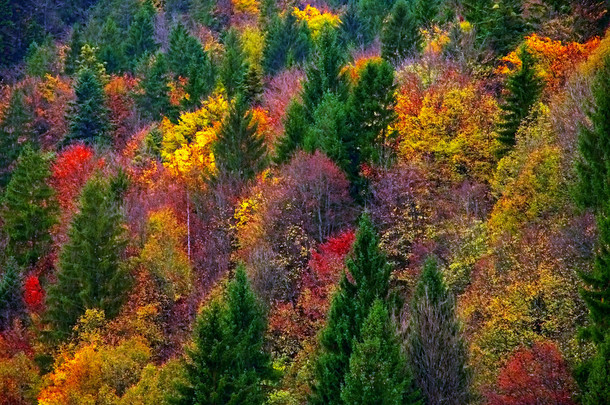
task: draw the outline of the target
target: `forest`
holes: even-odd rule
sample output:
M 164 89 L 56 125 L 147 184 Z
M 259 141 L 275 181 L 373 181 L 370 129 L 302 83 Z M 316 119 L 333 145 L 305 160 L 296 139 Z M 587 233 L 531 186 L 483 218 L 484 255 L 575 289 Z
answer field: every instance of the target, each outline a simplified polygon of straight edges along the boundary
M 610 405 L 610 0 L 0 0 L 0 405 Z

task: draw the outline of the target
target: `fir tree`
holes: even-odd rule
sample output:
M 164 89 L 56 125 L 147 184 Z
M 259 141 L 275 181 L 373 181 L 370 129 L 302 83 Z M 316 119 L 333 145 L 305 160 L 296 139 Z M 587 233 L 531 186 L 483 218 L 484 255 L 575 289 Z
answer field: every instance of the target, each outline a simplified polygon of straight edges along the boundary
M 282 18 L 275 15 L 268 24 L 267 33 L 263 55 L 263 66 L 266 73 L 272 75 L 292 64 L 299 64 L 306 60 L 312 47 L 311 35 L 306 22 L 299 22 L 293 13 L 288 13 Z
M 188 108 L 197 108 L 201 105 L 201 101 L 209 96 L 212 92 L 216 85 L 217 69 L 207 52 L 205 52 L 201 46 L 193 52 L 192 58 L 187 68 L 187 74 L 188 80 L 184 89 L 189 99 L 183 99 L 182 104 Z
M 106 20 L 102 28 L 99 41 L 98 58 L 104 63 L 108 73 L 118 73 L 124 70 L 127 64 L 122 35 L 120 30 L 115 21 L 110 15 Z
M 384 25 L 382 37 L 382 57 L 392 63 L 397 64 L 407 57 L 416 55 L 421 51 L 422 38 L 417 23 L 413 16 L 405 0 L 398 0 L 395 4 L 388 20 Z
M 284 133 L 275 147 L 275 162 L 279 164 L 289 161 L 294 152 L 303 147 L 305 137 L 309 126 L 303 105 L 299 101 L 293 100 L 288 107 L 284 119 Z
M 412 378 L 407 366 L 407 361 L 402 352 L 395 329 L 390 320 L 388 312 L 383 302 L 378 299 L 373 302 L 369 315 L 362 326 L 361 338 L 355 344 L 349 362 L 349 371 L 345 379 L 345 384 L 342 389 L 341 396 L 345 404 L 356 405 L 373 405 L 382 404 L 386 405 L 421 404 L 420 394 L 414 387 Z
M 20 273 L 17 262 L 11 256 L 7 261 L 4 267 L 4 271 L 0 275 L 0 331 L 10 326 L 12 318 L 21 308 L 21 295 Z
M 169 85 L 170 79 L 167 70 L 166 60 L 164 54 L 158 53 L 150 60 L 143 77 L 139 85 L 140 91 L 136 98 L 137 105 L 146 117 L 151 120 L 160 120 L 164 115 L 174 122 L 177 120 L 177 111 L 170 101 L 170 89 Z
M 219 20 L 216 15 L 217 0 L 192 0 L 191 2 L 190 13 L 196 21 L 211 29 L 217 31 L 221 31 L 222 27 Z
M 34 141 L 34 132 L 32 126 L 34 115 L 30 108 L 26 103 L 23 90 L 19 89 L 14 89 L 3 119 L 0 124 L 0 155 L 0 187 L 4 187 L 10 179 L 11 167 L 19 155 L 23 143 L 29 141 Z
M 141 5 L 135 15 L 129 27 L 125 44 L 125 52 L 129 57 L 132 68 L 137 66 L 138 62 L 153 54 L 158 49 L 158 45 L 155 41 L 154 36 L 155 32 L 154 25 L 154 21 L 156 13 L 154 6 L 151 0 L 145 0 Z
M 260 12 L 259 17 L 259 25 L 261 29 L 266 31 L 271 23 L 278 14 L 278 9 L 277 0 L 261 0 Z
M 439 5 L 440 0 L 414 0 L 412 3 L 412 12 L 415 22 L 418 27 L 430 27 L 432 23 L 436 18 L 439 12 Z
M 258 66 L 252 65 L 248 68 L 243 85 L 243 92 L 246 102 L 251 105 L 256 105 L 260 104 L 261 97 L 263 90 L 262 74 Z
M 64 71 L 66 75 L 70 75 L 74 74 L 77 70 L 76 62 L 80 56 L 82 47 L 85 43 L 83 39 L 82 30 L 80 24 L 76 24 L 73 29 L 70 41 L 69 50 L 66 56 L 65 62 Z
M 367 29 L 365 22 L 362 18 L 358 6 L 358 1 L 352 0 L 347 3 L 346 9 L 341 19 L 340 32 L 341 32 L 340 36 L 342 41 L 345 45 L 358 48 L 370 44 L 374 38 Z
M 461 333 L 461 327 L 455 312 L 454 299 L 444 283 L 435 259 L 429 258 L 425 264 L 412 301 L 407 352 L 416 383 L 422 394 L 426 403 L 435 404 L 460 404 L 469 403 L 470 395 L 470 381 L 471 375 L 468 365 L 468 354 L 467 347 Z
M 387 12 L 392 9 L 393 0 L 358 0 L 358 13 L 362 23 L 363 32 L 366 37 L 372 39 L 376 38 L 381 31 Z
M 221 80 L 228 98 L 234 98 L 242 88 L 248 67 L 237 32 L 232 29 L 226 34 L 224 45 L 225 43 L 225 51 L 220 72 Z
M 236 269 L 235 279 L 229 283 L 223 302 L 216 300 L 203 310 L 198 320 L 194 338 L 194 348 L 187 351 L 188 359 L 186 366 L 186 384 L 179 385 L 177 397 L 172 402 L 177 405 L 219 404 L 262 404 L 265 400 L 262 381 L 271 377 L 270 356 L 265 352 L 263 347 L 266 324 L 263 312 L 247 278 L 243 264 Z
M 352 354 L 353 346 L 361 337 L 361 328 L 370 311 L 371 306 L 376 299 L 385 299 L 388 293 L 391 269 L 385 257 L 379 248 L 379 239 L 374 230 L 369 215 L 364 213 L 359 222 L 359 227 L 351 254 L 346 263 L 353 282 L 344 274 L 341 279 L 338 290 L 333 297 L 330 310 L 327 319 L 327 324 L 320 336 L 321 351 L 315 367 L 315 381 L 309 401 L 310 404 L 344 404 L 340 393 L 349 369 L 349 360 Z
M 167 53 L 168 67 L 174 73 L 176 77 L 188 77 L 188 67 L 193 62 L 193 58 L 195 54 L 201 46 L 198 40 L 190 35 L 182 23 L 178 23 L 171 30 L 169 38 L 169 49 Z
M 610 403 L 610 333 L 606 329 L 606 335 L 602 342 L 597 348 L 597 353 L 590 363 L 589 375 L 582 400 L 582 405 L 598 405 Z
M 504 153 L 516 144 L 516 133 L 523 120 L 528 116 L 533 105 L 537 102 L 543 88 L 543 84 L 536 71 L 534 57 L 525 46 L 519 48 L 518 55 L 521 61 L 521 68 L 509 77 L 506 84 L 506 94 L 504 103 L 501 107 L 503 114 L 502 121 L 499 126 L 498 134 L 498 141 L 500 141 L 504 148 L 500 153 Z
M 110 131 L 109 112 L 105 105 L 105 97 L 103 88 L 100 79 L 91 69 L 86 68 L 80 70 L 78 74 L 75 86 L 76 100 L 70 105 L 69 124 L 69 132 L 66 137 L 65 142 L 78 141 L 82 141 L 87 143 L 110 144 Z
M 103 310 L 108 318 L 116 316 L 124 299 L 125 293 L 129 287 L 129 275 L 121 264 L 121 259 L 126 243 L 125 232 L 116 196 L 110 189 L 109 182 L 96 175 L 86 183 L 80 198 L 79 211 L 72 220 L 68 234 L 69 239 L 60 251 L 57 280 L 49 289 L 47 317 L 53 326 L 53 337 L 61 339 L 68 337 L 80 316 L 88 309 L 95 308 Z
M 266 148 L 263 137 L 257 134 L 258 123 L 253 121 L 253 115 L 242 97 L 238 95 L 222 125 L 213 149 L 216 164 L 219 174 L 227 175 L 241 182 L 252 179 L 264 166 L 266 162 Z
M 15 258 L 18 264 L 26 266 L 33 264 L 51 249 L 52 240 L 49 230 L 57 221 L 57 207 L 54 197 L 54 191 L 47 183 L 50 173 L 48 157 L 34 150 L 30 146 L 25 146 L 22 151 L 4 197 L 4 208 L 3 212 L 4 228 L 8 236 L 8 250 Z

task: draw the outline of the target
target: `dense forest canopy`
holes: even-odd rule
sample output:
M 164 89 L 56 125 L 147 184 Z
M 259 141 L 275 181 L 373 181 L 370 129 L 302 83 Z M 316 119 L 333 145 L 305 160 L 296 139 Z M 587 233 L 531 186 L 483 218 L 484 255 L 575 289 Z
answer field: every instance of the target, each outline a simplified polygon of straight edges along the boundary
M 362 405 L 608 405 L 610 399 L 610 2 L 601 0 L 0 0 L 0 405 L 167 405 L 171 404 Z

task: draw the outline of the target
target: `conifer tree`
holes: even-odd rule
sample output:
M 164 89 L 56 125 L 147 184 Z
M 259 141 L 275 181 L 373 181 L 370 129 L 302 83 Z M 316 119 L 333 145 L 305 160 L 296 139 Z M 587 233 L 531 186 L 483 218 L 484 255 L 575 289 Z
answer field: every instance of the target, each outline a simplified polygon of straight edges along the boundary
M 52 239 L 49 230 L 57 221 L 57 208 L 53 190 L 47 183 L 50 176 L 49 161 L 48 157 L 26 145 L 22 150 L 12 177 L 5 194 L 3 214 L 4 228 L 8 236 L 8 242 L 7 249 L 16 260 L 19 265 L 28 266 L 33 264 L 50 250 Z
M 358 0 L 358 14 L 363 23 L 363 31 L 367 38 L 373 39 L 377 37 L 382 30 L 384 20 L 389 10 L 391 10 L 393 4 L 393 0 Z
M 156 52 L 159 46 L 154 39 L 155 30 L 154 25 L 154 21 L 156 13 L 152 0 L 145 0 L 140 6 L 134 17 L 129 27 L 125 44 L 125 53 L 128 55 L 131 62 L 131 67 L 134 68 L 142 60 Z
M 80 141 L 88 143 L 110 144 L 110 131 L 109 112 L 105 105 L 105 94 L 99 77 L 89 67 L 79 70 L 75 86 L 76 100 L 70 105 L 69 124 L 69 132 L 66 137 L 65 142 Z
M 414 0 L 412 3 L 412 11 L 413 17 L 418 27 L 429 27 L 434 20 L 437 16 L 439 12 L 439 0 Z
M 217 0 L 191 0 L 190 13 L 196 21 L 211 29 L 217 31 L 221 31 L 222 25 L 216 15 Z
M 414 296 L 411 306 L 411 316 L 407 346 L 407 352 L 416 383 L 426 403 L 433 404 L 460 404 L 469 403 L 471 374 L 468 365 L 468 354 L 467 347 L 461 333 L 461 327 L 455 312 L 454 299 L 443 281 L 442 276 L 434 259 L 430 258 L 425 262 Z
M 519 48 L 518 55 L 521 61 L 521 68 L 509 77 L 506 84 L 506 95 L 504 104 L 501 107 L 503 114 L 502 121 L 499 126 L 498 134 L 498 139 L 505 148 L 500 153 L 504 153 L 515 145 L 516 141 L 516 133 L 523 120 L 528 116 L 532 106 L 536 103 L 539 98 L 543 88 L 543 84 L 536 71 L 534 57 L 525 46 Z
M 14 89 L 10 99 L 9 104 L 4 114 L 4 118 L 0 123 L 0 154 L 0 187 L 6 186 L 10 178 L 11 167 L 19 155 L 23 143 L 28 141 L 35 142 L 32 124 L 34 116 L 32 111 L 26 103 L 23 90 L 19 89 Z
M 413 380 L 407 365 L 407 361 L 402 351 L 396 335 L 396 331 L 390 320 L 388 312 L 384 304 L 380 299 L 376 299 L 362 327 L 361 337 L 355 344 L 349 362 L 349 371 L 345 379 L 345 384 L 342 389 L 341 396 L 345 404 L 356 405 L 395 405 L 422 404 L 420 394 L 414 387 Z
M 602 342 L 597 348 L 597 353 L 592 360 L 590 364 L 590 368 L 587 382 L 582 400 L 582 405 L 598 405 L 610 403 L 610 333 L 606 329 L 606 335 Z
M 194 339 L 194 348 L 187 351 L 186 384 L 179 385 L 177 397 L 172 400 L 175 405 L 232 404 L 262 404 L 265 398 L 262 386 L 262 381 L 271 377 L 270 356 L 265 352 L 263 347 L 266 322 L 262 309 L 250 285 L 242 264 L 236 269 L 235 278 L 229 284 L 223 302 L 216 300 L 203 310 L 198 319 Z
M 257 134 L 258 123 L 253 121 L 253 116 L 242 96 L 238 96 L 231 107 L 228 115 L 224 120 L 213 148 L 214 157 L 219 174 L 227 175 L 240 182 L 252 179 L 259 171 L 263 169 L 266 162 L 266 148 L 263 137 Z
M 284 133 L 275 147 L 275 162 L 279 164 L 289 161 L 292 155 L 299 149 L 303 147 L 305 137 L 309 126 L 303 105 L 298 100 L 292 100 L 286 111 L 284 119 Z
M 82 47 L 85 43 L 83 39 L 82 30 L 80 24 L 76 24 L 73 29 L 70 41 L 69 50 L 66 56 L 65 62 L 64 71 L 66 75 L 70 75 L 74 74 L 77 70 L 77 66 L 76 62 L 80 56 Z
M 68 337 L 80 316 L 88 309 L 96 308 L 104 311 L 108 319 L 116 316 L 124 299 L 125 293 L 129 287 L 129 276 L 120 261 L 126 244 L 125 230 L 122 224 L 122 218 L 116 196 L 110 188 L 110 183 L 98 174 L 89 180 L 84 187 L 79 202 L 79 211 L 72 220 L 68 234 L 69 239 L 60 251 L 57 278 L 57 282 L 49 287 L 47 316 L 53 327 L 53 337 L 60 339 Z
M 198 40 L 190 35 L 184 25 L 178 22 L 171 30 L 169 38 L 169 48 L 167 53 L 168 67 L 175 75 L 177 77 L 188 77 L 188 67 L 193 62 L 193 58 L 195 54 L 201 46 Z
M 261 0 L 260 12 L 259 17 L 259 25 L 261 29 L 266 31 L 271 23 L 278 14 L 278 9 L 277 0 Z
M 103 62 L 108 73 L 118 73 L 124 70 L 127 64 L 122 34 L 115 20 L 110 15 L 106 20 L 102 28 L 99 41 L 98 56 L 101 62 Z
M 349 46 L 356 47 L 361 47 L 370 44 L 374 38 L 370 34 L 360 13 L 357 0 L 351 0 L 346 4 L 346 9 L 341 19 L 340 31 L 341 31 L 340 37 L 343 43 Z
M 206 53 L 200 45 L 193 53 L 192 58 L 187 67 L 187 74 L 188 80 L 185 86 L 185 91 L 188 95 L 188 99 L 183 99 L 183 105 L 189 108 L 197 108 L 201 105 L 201 101 L 210 95 L 214 89 L 216 85 L 217 69 L 207 52 Z
M 19 310 L 21 306 L 21 293 L 20 272 L 16 261 L 12 257 L 7 260 L 2 272 L 0 272 L 0 331 L 9 326 L 13 317 Z
M 139 108 L 148 119 L 155 120 L 160 120 L 164 115 L 174 122 L 177 118 L 177 111 L 170 101 L 170 90 L 169 83 L 170 79 L 167 70 L 165 55 L 161 53 L 157 53 L 149 62 L 143 77 L 139 85 L 140 92 L 135 99 Z
M 352 354 L 354 343 L 361 338 L 361 329 L 375 299 L 385 299 L 388 293 L 391 269 L 385 257 L 379 248 L 379 239 L 376 234 L 368 214 L 363 214 L 359 222 L 359 227 L 351 254 L 346 263 L 353 282 L 344 274 L 341 279 L 338 290 L 333 297 L 327 320 L 327 324 L 320 336 L 321 350 L 315 368 L 315 382 L 308 403 L 313 404 L 323 404 L 327 405 L 344 404 L 340 393 L 349 369 L 349 360 Z
M 422 38 L 417 23 L 412 14 L 405 0 L 398 0 L 395 4 L 387 21 L 384 25 L 384 29 L 382 35 L 382 57 L 392 63 L 397 64 L 407 57 L 416 55 L 421 51 Z
M 263 55 L 263 66 L 266 73 L 272 75 L 292 64 L 299 64 L 305 61 L 309 54 L 312 46 L 311 34 L 306 22 L 297 20 L 294 13 L 287 13 L 283 18 L 275 15 L 268 24 L 267 33 Z
M 245 100 L 248 104 L 252 105 L 256 105 L 260 104 L 261 96 L 263 92 L 263 83 L 262 74 L 258 66 L 254 65 L 249 66 L 249 67 L 244 80 L 243 87 L 243 92 Z
M 225 51 L 220 72 L 221 80 L 228 98 L 233 98 L 241 91 L 245 78 L 248 67 L 237 32 L 232 28 L 226 35 L 224 45 L 225 43 Z

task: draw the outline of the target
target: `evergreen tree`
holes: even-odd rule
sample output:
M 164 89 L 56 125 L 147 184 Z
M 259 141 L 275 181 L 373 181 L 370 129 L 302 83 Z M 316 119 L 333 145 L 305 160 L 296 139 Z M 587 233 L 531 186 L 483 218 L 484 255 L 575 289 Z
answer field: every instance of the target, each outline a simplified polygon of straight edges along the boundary
M 167 70 L 166 60 L 164 54 L 159 53 L 150 59 L 145 71 L 144 76 L 139 85 L 140 91 L 136 98 L 137 105 L 146 117 L 151 120 L 160 120 L 164 115 L 174 122 L 177 120 L 177 111 L 170 101 L 170 88 L 169 84 L 170 80 Z
M 528 116 L 532 106 L 536 103 L 539 98 L 543 88 L 543 83 L 536 71 L 534 57 L 524 45 L 518 50 L 518 55 L 522 63 L 519 70 L 510 75 L 506 83 L 506 94 L 504 104 L 500 105 L 503 112 L 502 121 L 499 126 L 498 134 L 498 139 L 505 148 L 500 153 L 504 153 L 515 145 L 516 141 L 516 133 L 523 120 Z
M 0 276 L 0 331 L 10 326 L 12 318 L 19 310 L 21 306 L 21 297 L 20 272 L 16 261 L 12 257 L 7 260 L 7 262 L 4 267 L 4 271 Z
M 341 279 L 338 290 L 333 297 L 327 320 L 327 324 L 320 336 L 321 351 L 315 367 L 315 382 L 308 403 L 313 404 L 322 404 L 329 405 L 346 403 L 341 399 L 341 392 L 346 376 L 349 371 L 349 362 L 354 345 L 361 337 L 361 329 L 375 299 L 385 299 L 388 293 L 391 269 L 379 247 L 379 239 L 374 230 L 369 215 L 364 213 L 359 222 L 359 227 L 351 254 L 346 263 L 353 282 L 344 274 Z
M 305 137 L 309 126 L 303 105 L 298 100 L 292 100 L 286 111 L 284 119 L 284 133 L 275 147 L 275 162 L 281 164 L 289 161 L 294 152 L 303 147 Z
M 57 278 L 57 282 L 49 287 L 47 316 L 53 327 L 53 337 L 61 339 L 68 337 L 80 316 L 84 314 L 85 310 L 95 308 L 103 310 L 109 319 L 117 315 L 129 286 L 129 276 L 120 261 L 126 244 L 125 232 L 116 195 L 110 188 L 109 182 L 96 175 L 87 182 L 80 197 L 79 210 L 72 220 L 68 234 L 69 239 L 60 251 Z
M 110 143 L 110 131 L 109 112 L 105 105 L 105 95 L 100 78 L 90 69 L 87 68 L 79 70 L 75 86 L 76 100 L 70 105 L 69 124 L 69 132 L 64 142 L 81 141 L 88 143 L 93 143 L 106 144 Z
M 606 329 L 606 335 L 602 342 L 597 348 L 597 353 L 590 363 L 589 375 L 582 400 L 582 405 L 598 405 L 610 403 L 610 333 Z
M 389 10 L 391 10 L 394 0 L 358 0 L 358 14 L 363 24 L 363 32 L 366 37 L 372 39 L 376 38 L 381 31 L 384 23 L 384 20 Z
M 297 20 L 294 13 L 287 13 L 283 18 L 275 15 L 268 24 L 267 33 L 263 55 L 263 65 L 265 73 L 272 75 L 293 64 L 299 64 L 305 61 L 309 54 L 312 46 L 311 34 L 306 22 Z
M 220 174 L 228 175 L 241 182 L 252 179 L 259 171 L 263 169 L 266 162 L 266 148 L 263 137 L 257 134 L 258 123 L 253 121 L 253 116 L 242 96 L 238 96 L 231 107 L 228 115 L 222 125 L 213 149 L 217 169 Z
M 216 12 L 217 0 L 191 0 L 190 13 L 196 21 L 213 30 L 218 31 L 222 30 L 222 25 L 217 17 Z
M 193 61 L 193 57 L 201 46 L 198 40 L 190 35 L 182 23 L 178 23 L 171 30 L 169 38 L 169 49 L 167 53 L 168 67 L 174 73 L 176 77 L 188 77 L 188 67 Z
M 66 75 L 71 75 L 75 73 L 77 69 L 76 62 L 80 56 L 82 47 L 85 43 L 83 38 L 82 31 L 80 24 L 76 24 L 73 29 L 70 41 L 69 50 L 66 56 L 65 62 L 64 71 Z
M 357 0 L 350 0 L 347 4 L 346 9 L 341 19 L 340 32 L 341 32 L 340 36 L 342 41 L 345 45 L 358 48 L 358 47 L 362 47 L 370 44 L 374 38 L 370 34 L 360 13 Z
M 216 84 L 217 69 L 207 52 L 205 52 L 201 46 L 193 52 L 192 58 L 187 68 L 187 74 L 188 80 L 185 86 L 185 91 L 189 98 L 183 100 L 183 105 L 189 108 L 197 108 L 201 105 L 201 101 L 209 96 L 215 88 Z
M 432 23 L 436 18 L 439 12 L 440 0 L 413 0 L 412 5 L 412 12 L 415 22 L 418 27 L 430 27 Z
M 408 346 L 407 352 L 416 383 L 422 394 L 427 404 L 460 404 L 469 403 L 471 374 L 468 365 L 468 350 L 461 333 L 461 327 L 455 312 L 454 299 L 444 283 L 435 259 L 429 258 L 425 264 L 417 286 L 411 306 L 411 318 L 409 327 Z
M 125 44 L 125 52 L 129 57 L 132 68 L 137 66 L 138 62 L 153 54 L 158 49 L 158 45 L 155 41 L 154 37 L 155 31 L 154 21 L 156 13 L 152 0 L 145 0 L 141 5 L 135 15 L 129 27 Z
M 103 25 L 99 40 L 98 56 L 100 61 L 104 63 L 107 71 L 110 73 L 118 73 L 124 70 L 127 64 L 122 34 L 116 23 L 115 19 L 109 16 Z
M 265 398 L 262 386 L 262 381 L 271 377 L 270 356 L 265 352 L 263 347 L 266 324 L 263 312 L 247 278 L 243 264 L 236 269 L 235 279 L 229 283 L 223 302 L 216 300 L 201 312 L 196 326 L 193 349 L 187 351 L 188 361 L 186 365 L 186 384 L 179 385 L 177 397 L 172 402 L 177 405 L 219 404 L 262 404 Z
M 28 146 L 25 146 L 22 151 L 4 197 L 4 208 L 3 212 L 4 228 L 8 236 L 7 250 L 16 260 L 19 265 L 27 266 L 33 264 L 50 250 L 52 242 L 49 230 L 57 221 L 57 207 L 54 197 L 54 191 L 47 183 L 50 176 L 49 158 Z
M 249 67 L 244 80 L 243 87 L 243 92 L 246 102 L 251 105 L 256 105 L 260 104 L 262 94 L 264 89 L 262 80 L 262 74 L 258 66 L 254 65 L 249 66 Z
M 248 67 L 237 32 L 232 28 L 226 35 L 224 45 L 225 43 L 225 51 L 220 72 L 221 80 L 228 98 L 234 98 L 242 88 Z
M 266 31 L 271 23 L 278 14 L 278 7 L 277 0 L 261 0 L 259 19 L 259 25 L 262 30 Z
M 104 86 L 108 81 L 108 77 L 104 63 L 99 61 L 97 57 L 97 49 L 88 44 L 84 44 L 81 49 L 80 55 L 76 62 L 77 68 L 77 72 L 80 72 L 81 70 L 88 69 L 92 71 Z
M 32 125 L 34 115 L 30 108 L 26 103 L 23 90 L 17 88 L 13 90 L 8 106 L 4 114 L 4 118 L 0 123 L 0 154 L 0 187 L 4 187 L 10 179 L 11 167 L 19 155 L 23 143 L 29 141 L 35 141 Z
M 388 20 L 384 25 L 382 37 L 382 57 L 392 63 L 397 64 L 407 57 L 416 55 L 421 51 L 422 39 L 417 22 L 414 18 L 405 0 L 398 0 L 395 4 Z
M 341 396 L 345 404 L 356 405 L 374 405 L 381 404 L 385 405 L 422 404 L 419 392 L 414 387 L 413 380 L 407 366 L 407 361 L 402 352 L 397 338 L 395 329 L 390 320 L 388 312 L 383 302 L 378 299 L 373 302 L 369 315 L 362 326 L 361 339 L 355 343 L 349 363 L 349 371 L 345 379 L 345 384 L 342 389 Z

